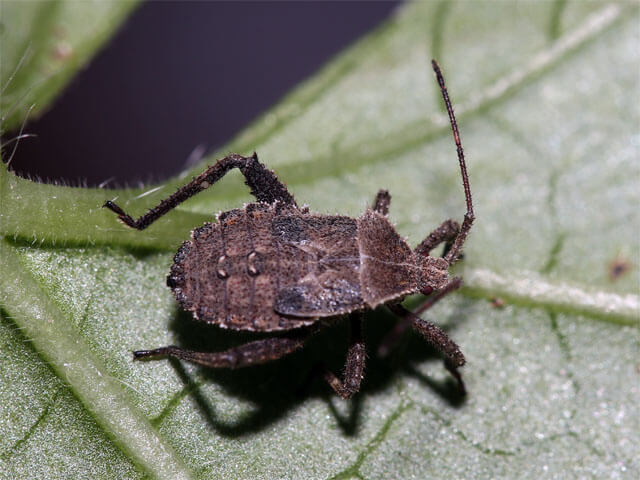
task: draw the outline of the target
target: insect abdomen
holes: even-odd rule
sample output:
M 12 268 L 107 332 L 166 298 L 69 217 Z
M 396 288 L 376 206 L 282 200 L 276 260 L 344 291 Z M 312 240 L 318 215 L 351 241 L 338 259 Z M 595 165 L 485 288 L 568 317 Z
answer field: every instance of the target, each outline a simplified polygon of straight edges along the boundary
M 292 277 L 299 277 L 306 263 L 301 252 L 288 252 L 289 258 L 298 254 L 294 261 L 283 264 L 280 249 L 272 234 L 271 223 L 276 214 L 274 206 L 253 202 L 242 209 L 236 209 L 220 214 L 216 224 L 207 224 L 194 230 L 190 241 L 185 243 L 176 256 L 167 282 L 184 309 L 192 311 L 196 318 L 228 328 L 240 330 L 272 331 L 295 328 L 311 323 L 307 320 L 285 317 L 274 311 L 273 306 L 275 296 L 283 282 Z

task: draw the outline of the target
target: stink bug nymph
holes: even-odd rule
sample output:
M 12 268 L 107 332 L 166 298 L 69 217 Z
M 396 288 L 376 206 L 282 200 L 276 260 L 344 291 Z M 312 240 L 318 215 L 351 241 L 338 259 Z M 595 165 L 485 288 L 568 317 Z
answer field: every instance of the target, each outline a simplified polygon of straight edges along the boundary
M 412 325 L 443 356 L 446 368 L 455 376 L 462 393 L 465 387 L 458 370 L 466 361 L 457 344 L 440 328 L 418 316 L 441 298 L 462 285 L 459 277 L 449 277 L 449 267 L 458 260 L 474 219 L 469 180 L 455 117 L 439 65 L 431 61 L 446 105 L 457 150 L 467 208 L 462 225 L 447 219 L 412 251 L 387 218 L 391 197 L 386 190 L 379 191 L 372 206 L 359 217 L 314 214 L 298 205 L 283 183 L 253 155 L 248 157 L 233 154 L 223 158 L 135 221 L 111 200 L 104 204 L 127 226 L 142 230 L 187 199 L 213 185 L 232 169 L 239 168 L 256 201 L 242 208 L 220 213 L 216 223 L 207 223 L 192 231 L 191 239 L 183 243 L 176 254 L 167 281 L 181 307 L 192 312 L 196 319 L 234 330 L 279 333 L 274 337 L 258 340 L 221 352 L 196 352 L 172 346 L 134 352 L 134 359 L 169 356 L 213 368 L 239 368 L 275 360 L 300 348 L 313 333 L 333 320 L 350 317 L 351 331 L 343 381 L 324 367 L 324 378 L 339 396 L 347 399 L 360 390 L 365 364 L 365 347 L 361 334 L 362 312 L 384 305 L 401 319 L 378 350 L 381 355 L 386 354 L 402 332 Z M 426 301 L 413 312 L 400 305 L 405 297 L 417 293 L 427 295 Z M 444 241 L 445 247 L 443 257 L 430 257 L 430 252 Z

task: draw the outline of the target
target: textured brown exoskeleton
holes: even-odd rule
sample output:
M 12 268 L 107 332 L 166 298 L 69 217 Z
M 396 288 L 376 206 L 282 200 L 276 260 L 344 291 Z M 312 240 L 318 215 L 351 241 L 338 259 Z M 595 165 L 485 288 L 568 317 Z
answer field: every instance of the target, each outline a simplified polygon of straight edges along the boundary
M 469 182 L 455 118 L 440 69 L 434 60 L 433 66 L 448 112 L 458 153 L 467 206 L 462 226 L 452 220 L 445 221 L 412 251 L 387 218 L 390 196 L 384 189 L 378 193 L 373 206 L 356 219 L 344 216 L 314 214 L 298 206 L 284 184 L 254 156 L 248 157 L 232 154 L 222 159 L 136 221 L 113 202 L 107 201 L 104 206 L 115 212 L 124 224 L 141 230 L 185 200 L 211 186 L 232 169 L 239 168 L 257 202 L 218 215 L 218 223 L 208 223 L 194 230 L 189 241 L 183 243 L 175 256 L 167 281 L 182 308 L 192 312 L 197 319 L 235 330 L 266 332 L 280 332 L 280 336 L 259 340 L 222 352 L 195 352 L 172 346 L 134 352 L 135 359 L 159 356 L 170 356 L 213 368 L 234 368 L 263 363 L 283 356 L 301 347 L 311 334 L 331 321 L 348 315 L 352 324 L 343 382 L 323 366 L 324 377 L 338 395 L 347 399 L 359 390 L 363 375 L 366 355 L 361 333 L 361 313 L 383 304 L 402 319 L 380 347 L 379 353 L 385 355 L 404 330 L 413 325 L 444 357 L 447 369 L 455 376 L 463 393 L 464 385 L 457 369 L 466 362 L 458 346 L 436 325 L 417 316 L 438 300 L 461 285 L 460 278 L 449 278 L 448 267 L 457 260 L 474 219 Z M 409 294 L 420 293 L 432 296 L 413 313 L 399 303 Z M 445 241 L 444 257 L 431 257 L 430 251 Z

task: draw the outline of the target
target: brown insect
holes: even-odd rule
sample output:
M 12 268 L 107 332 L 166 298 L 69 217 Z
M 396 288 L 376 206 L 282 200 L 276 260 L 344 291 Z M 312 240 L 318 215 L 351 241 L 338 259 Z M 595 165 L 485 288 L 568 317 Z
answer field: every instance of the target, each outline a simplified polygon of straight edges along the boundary
M 191 311 L 197 319 L 235 330 L 267 332 L 281 332 L 279 336 L 255 341 L 221 352 L 195 352 L 172 346 L 134 352 L 134 359 L 169 356 L 214 368 L 239 368 L 274 360 L 301 348 L 307 339 L 321 327 L 346 316 L 350 317 L 351 335 L 343 381 L 323 366 L 324 378 L 338 395 L 347 399 L 359 391 L 364 371 L 366 354 L 361 332 L 362 312 L 384 305 L 402 319 L 381 345 L 378 353 L 385 355 L 405 330 L 411 326 L 444 356 L 445 366 L 454 376 L 464 394 L 464 385 L 457 369 L 466 363 L 462 352 L 443 330 L 418 316 L 446 294 L 460 287 L 461 279 L 449 276 L 448 269 L 458 258 L 474 219 L 469 181 L 455 117 L 439 66 L 434 60 L 433 67 L 448 111 L 461 169 L 467 209 L 462 225 L 447 219 L 412 251 L 387 218 L 391 195 L 384 189 L 377 193 L 373 206 L 357 218 L 314 214 L 298 206 L 284 184 L 253 155 L 248 157 L 233 154 L 223 158 L 136 221 L 109 200 L 103 205 L 114 212 L 125 225 L 142 230 L 184 201 L 212 185 L 235 167 L 240 170 L 257 201 L 244 207 L 219 214 L 217 223 L 207 223 L 192 231 L 191 239 L 183 243 L 175 256 L 167 282 L 183 309 Z M 431 295 L 415 312 L 400 305 L 405 296 L 415 293 Z M 446 250 L 442 257 L 429 256 L 432 250 L 444 241 Z

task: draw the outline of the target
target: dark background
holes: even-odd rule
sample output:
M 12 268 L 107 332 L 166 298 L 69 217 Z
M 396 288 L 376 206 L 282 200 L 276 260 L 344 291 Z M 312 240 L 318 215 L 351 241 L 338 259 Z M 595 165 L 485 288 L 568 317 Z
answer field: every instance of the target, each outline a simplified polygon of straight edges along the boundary
M 198 145 L 210 150 L 222 146 L 255 117 L 269 108 L 294 86 L 315 72 L 334 55 L 379 24 L 394 11 L 400 1 L 383 2 L 148 2 L 137 9 L 112 40 L 72 82 L 47 113 L 27 126 L 26 132 L 38 135 L 21 141 L 11 166 L 18 174 L 93 186 L 106 182 L 111 187 L 157 181 L 178 173 Z M 10 139 L 16 132 L 8 132 Z

